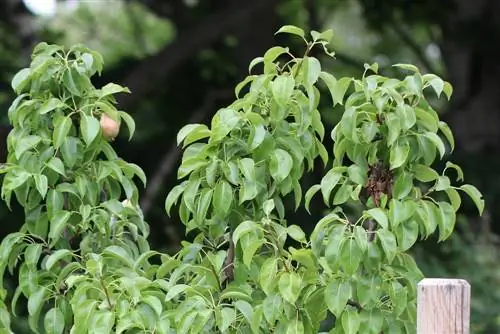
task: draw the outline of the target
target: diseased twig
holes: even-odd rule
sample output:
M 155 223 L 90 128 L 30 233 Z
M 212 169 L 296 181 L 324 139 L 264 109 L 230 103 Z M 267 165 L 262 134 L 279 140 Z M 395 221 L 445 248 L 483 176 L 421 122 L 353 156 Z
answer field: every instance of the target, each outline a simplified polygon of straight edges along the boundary
M 153 205 L 154 201 L 167 177 L 172 171 L 181 153 L 174 139 L 174 142 L 161 160 L 158 168 L 148 183 L 148 185 L 140 203 L 140 205 L 145 217 Z M 226 90 L 215 90 L 208 93 L 207 94 L 200 108 L 193 112 L 187 124 L 196 123 L 200 123 L 214 108 L 216 101 L 225 98 L 229 98 L 234 94 L 232 90 L 224 89 Z

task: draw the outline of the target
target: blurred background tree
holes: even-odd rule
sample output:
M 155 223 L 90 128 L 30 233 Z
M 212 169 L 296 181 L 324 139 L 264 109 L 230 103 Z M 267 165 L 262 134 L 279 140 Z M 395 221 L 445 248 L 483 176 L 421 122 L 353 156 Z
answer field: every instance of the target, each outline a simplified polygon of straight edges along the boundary
M 496 178 L 500 160 L 500 88 L 496 81 L 500 73 L 497 44 L 500 40 L 500 2 L 495 0 L 423 0 L 419 1 L 401 0 L 146 0 L 1 0 L 0 8 L 0 162 L 5 160 L 5 139 L 9 130 L 5 114 L 13 97 L 10 81 L 15 72 L 27 64 L 33 46 L 40 41 L 69 45 L 83 43 L 104 54 L 105 72 L 94 80 L 97 86 L 112 81 L 127 86 L 132 90 L 132 95 L 120 97 L 120 108 L 133 114 L 137 123 L 138 133 L 131 143 L 123 135 L 117 139 L 116 146 L 122 157 L 143 167 L 149 177 L 148 187 L 142 192 L 142 207 L 152 230 L 150 241 L 155 249 L 171 253 L 176 251 L 185 237 L 184 230 L 177 217 L 167 218 L 163 206 L 166 193 L 175 185 L 179 154 L 175 141 L 176 132 L 186 123 L 207 122 L 218 109 L 230 103 L 234 96 L 233 87 L 247 75 L 249 62 L 271 46 L 285 41 L 274 33 L 281 25 L 292 24 L 315 30 L 334 29 L 332 47 L 336 52 L 336 59 L 327 63 L 340 75 L 360 75 L 365 63 L 378 62 L 384 75 L 392 74 L 391 64 L 401 62 L 417 64 L 423 71 L 439 74 L 454 85 L 452 102 L 434 101 L 455 133 L 458 146 L 451 159 L 462 165 L 470 183 L 477 185 L 485 195 L 488 211 L 482 219 L 472 219 L 475 213 L 472 203 L 464 202 L 457 233 L 451 240 L 436 247 L 422 241 L 414 253 L 426 276 L 464 278 L 471 282 L 473 290 L 472 333 L 499 333 L 500 276 L 498 235 L 500 210 L 496 208 L 500 182 Z M 288 213 L 289 221 L 310 230 L 323 213 L 321 199 L 317 197 L 318 202 L 312 203 L 312 216 L 302 211 Z M 10 213 L 2 203 L 0 207 L 0 238 L 17 229 L 23 218 L 16 206 Z M 326 103 L 320 111 L 333 128 L 341 110 L 332 110 Z M 306 178 L 304 187 L 318 182 L 324 170 L 319 166 Z M 15 329 L 15 333 L 28 333 L 21 311 Z

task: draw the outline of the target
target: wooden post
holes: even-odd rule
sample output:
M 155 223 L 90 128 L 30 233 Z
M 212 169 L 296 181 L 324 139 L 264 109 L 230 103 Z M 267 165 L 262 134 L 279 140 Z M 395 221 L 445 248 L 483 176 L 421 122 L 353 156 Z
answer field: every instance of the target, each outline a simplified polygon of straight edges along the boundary
M 417 303 L 417 334 L 469 334 L 470 318 L 470 286 L 467 281 L 460 279 L 424 279 L 418 284 Z

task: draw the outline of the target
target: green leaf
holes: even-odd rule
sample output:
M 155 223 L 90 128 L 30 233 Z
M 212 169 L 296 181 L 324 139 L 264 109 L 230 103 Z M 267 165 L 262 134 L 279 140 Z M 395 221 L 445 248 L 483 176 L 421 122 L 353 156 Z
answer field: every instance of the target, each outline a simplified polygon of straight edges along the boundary
M 482 195 L 477 188 L 472 185 L 467 184 L 462 186 L 458 188 L 463 191 L 472 199 L 478 210 L 480 215 L 483 213 L 485 204 L 484 200 L 482 199 Z
M 362 253 L 366 252 L 368 248 L 368 244 L 367 231 L 361 226 L 358 225 L 354 227 L 354 237 Z
M 353 192 L 353 186 L 347 183 L 344 183 L 338 190 L 335 194 L 334 198 L 333 199 L 333 204 L 335 205 L 339 205 L 345 203 L 351 196 Z
M 16 93 L 19 94 L 23 92 L 28 84 L 30 80 L 31 73 L 31 69 L 27 68 L 24 68 L 15 74 L 11 82 L 11 86 Z
M 437 76 L 433 74 L 425 74 L 423 77 L 423 79 L 427 81 L 431 86 L 434 90 L 438 98 L 441 94 L 443 92 L 444 86 L 444 81 L 440 78 Z
M 165 201 L 165 209 L 168 215 L 170 216 L 170 211 L 172 206 L 177 203 L 178 200 L 180 196 L 184 191 L 188 185 L 189 181 L 183 181 L 182 183 L 177 185 L 169 192 Z
M 235 245 L 237 245 L 240 238 L 244 235 L 251 232 L 259 229 L 258 225 L 255 222 L 247 220 L 248 221 L 244 221 L 237 226 L 233 233 L 232 238 Z
M 334 279 L 328 283 L 324 291 L 324 296 L 326 304 L 331 313 L 336 317 L 340 317 L 346 306 L 348 301 L 351 297 L 351 287 L 348 281 L 342 281 L 338 279 Z
M 290 51 L 288 50 L 290 49 L 279 46 L 273 46 L 265 52 L 263 59 L 265 63 L 271 63 L 275 61 L 279 56 Z
M 328 89 L 332 98 L 333 103 L 334 107 L 337 104 L 343 105 L 344 96 L 352 81 L 352 78 L 345 77 L 338 80 L 336 79 L 330 74 L 326 72 L 321 72 L 320 77 L 324 82 Z
M 461 199 L 459 194 L 457 190 L 453 188 L 448 188 L 450 189 L 446 189 L 445 191 L 447 194 L 451 204 L 454 208 L 457 212 L 461 205 Z
M 95 311 L 92 315 L 90 327 L 89 329 L 98 329 L 99 332 L 103 333 L 112 333 L 112 330 L 115 324 L 115 313 L 111 311 L 107 310 L 98 310 L 100 311 Z
M 386 121 L 388 129 L 387 146 L 392 146 L 393 145 L 400 135 L 401 131 L 401 122 L 398 116 L 394 113 L 388 113 L 386 116 Z
M 276 149 L 271 156 L 271 160 L 269 164 L 269 170 L 271 175 L 276 181 L 280 183 L 288 177 L 293 166 L 293 160 L 290 154 L 286 151 L 282 149 Z
M 435 180 L 439 178 L 439 174 L 433 169 L 425 165 L 419 164 L 414 166 L 413 167 L 413 173 L 416 179 L 422 182 L 430 182 Z
M 243 255 L 243 264 L 249 268 L 250 269 L 252 264 L 251 262 L 256 252 L 261 248 L 264 243 L 264 239 L 260 238 L 259 239 L 251 238 L 249 234 L 248 234 L 244 236 L 243 235 L 244 245 L 242 243 Z
M 295 318 L 290 321 L 289 321 L 287 325 L 286 334 L 304 334 L 304 326 L 303 322 L 298 319 L 299 318 Z
M 64 230 L 71 215 L 72 214 L 68 211 L 64 210 L 60 210 L 55 212 L 54 213 L 50 220 L 50 225 L 49 236 L 48 234 L 49 239 L 52 239 L 52 244 L 56 244 L 55 243 L 61 236 L 63 230 Z
M 348 175 L 350 180 L 359 185 L 365 185 L 368 179 L 367 170 L 361 166 L 354 164 L 348 167 Z
M 371 209 L 366 211 L 366 214 L 375 220 L 382 228 L 387 229 L 389 225 L 387 216 L 384 210 L 380 208 L 373 208 Z
M 314 185 L 309 188 L 305 195 L 305 200 L 304 204 L 306 209 L 309 214 L 310 212 L 310 208 L 309 210 L 310 204 L 310 202 L 313 196 L 321 189 L 322 189 L 321 185 Z
M 72 125 L 72 121 L 70 117 L 66 115 L 66 117 L 59 118 L 54 126 L 54 130 L 52 135 L 52 139 L 54 144 L 54 148 L 58 149 L 65 141 L 66 140 Z
M 253 316 L 253 309 L 251 305 L 247 302 L 242 300 L 239 300 L 234 303 L 234 304 L 236 308 L 237 309 L 241 312 L 249 324 L 253 323 L 252 322 Z
M 281 106 L 285 106 L 289 102 L 294 90 L 295 83 L 294 79 L 290 76 L 278 76 L 271 84 L 271 89 L 273 96 L 277 103 Z
M 44 320 L 44 328 L 46 333 L 49 334 L 62 334 L 64 330 L 65 326 L 65 319 L 64 315 L 61 311 L 60 309 L 55 307 L 55 308 L 50 309 L 45 315 Z
M 37 332 L 38 323 L 37 323 L 39 315 L 45 301 L 47 293 L 46 287 L 40 286 L 37 290 L 32 293 L 28 298 L 28 312 L 30 316 L 30 327 L 33 331 Z
M 214 189 L 203 189 L 198 200 L 198 205 L 195 212 L 195 219 L 199 224 L 204 223 L 207 218 L 208 220 L 207 213 L 209 208 L 212 200 L 213 190 Z
M 291 225 L 287 227 L 287 232 L 290 237 L 296 241 L 305 243 L 306 241 L 306 237 L 304 232 L 299 226 L 295 225 Z
M 441 220 L 440 213 L 436 207 L 433 202 L 423 200 L 417 210 L 418 215 L 425 229 L 425 235 L 428 236 L 433 233 L 439 224 L 440 218 Z
M 125 123 L 126 124 L 129 131 L 129 139 L 130 141 L 133 137 L 135 132 L 136 126 L 134 119 L 127 113 L 123 111 L 120 111 L 119 114 L 120 117 Z
M 382 312 L 375 308 L 371 310 L 361 310 L 359 314 L 360 320 L 360 325 L 359 332 L 369 334 L 379 334 L 381 333 L 384 321 L 384 316 Z
M 129 267 L 129 268 L 133 268 L 134 266 L 133 258 L 129 252 L 127 250 L 120 246 L 114 245 L 106 247 L 103 251 L 103 255 L 107 255 L 114 259 L 118 260 Z
M 307 56 L 303 59 L 304 63 L 304 71 L 305 71 L 307 75 L 306 80 L 306 84 L 310 86 L 314 85 L 316 82 L 321 72 L 321 65 L 318 59 L 311 57 Z
M 283 298 L 287 301 L 293 305 L 297 300 L 299 296 L 301 289 L 302 279 L 296 273 L 292 272 L 284 272 L 281 276 L 278 284 L 279 290 Z
M 177 135 L 177 145 L 180 145 L 186 138 L 191 136 L 190 141 L 185 141 L 184 146 L 188 145 L 191 142 L 204 138 L 209 137 L 211 133 L 207 126 L 203 124 L 188 124 L 183 127 L 179 131 Z
M 360 321 L 358 312 L 353 310 L 346 310 L 348 311 L 343 313 L 341 319 L 342 327 L 344 330 L 345 334 L 354 334 L 358 333 L 358 330 L 360 326 Z
M 409 64 L 398 63 L 391 66 L 398 68 L 412 72 L 416 73 L 420 73 L 419 69 L 415 65 Z
M 86 114 L 82 113 L 81 112 L 80 125 L 81 133 L 84 140 L 88 147 L 91 143 L 92 143 L 99 133 L 100 129 L 100 125 L 99 121 L 95 118 L 91 116 L 87 116 Z
M 397 250 L 396 238 L 395 237 L 393 233 L 392 233 L 387 229 L 382 228 L 377 230 L 376 233 L 380 241 L 382 247 L 384 251 L 389 262 L 390 263 L 392 262 L 396 254 Z
M 452 94 L 453 94 L 453 89 L 452 85 L 448 82 L 445 81 L 444 83 L 443 90 L 446 95 L 448 100 L 450 99 Z
M 282 33 L 284 33 L 296 35 L 301 37 L 304 38 L 305 36 L 304 30 L 298 27 L 291 25 L 285 25 L 281 27 L 275 34 Z
M 56 98 L 51 98 L 44 102 L 43 104 L 38 111 L 40 115 L 41 114 L 45 114 L 55 109 L 60 108 L 64 106 L 64 103 L 58 99 Z
M 42 244 L 35 243 L 27 246 L 24 253 L 25 261 L 28 266 L 36 268 L 39 259 L 42 251 Z
M 44 199 L 47 193 L 48 189 L 48 180 L 46 176 L 42 174 L 35 174 L 33 175 L 35 182 L 35 184 L 38 191 L 42 198 L 43 199 Z
M 212 120 L 212 133 L 209 142 L 217 141 L 221 140 L 229 134 L 236 126 L 242 117 L 233 109 L 226 108 L 218 111 Z
M 232 326 L 236 319 L 236 311 L 232 308 L 227 307 L 223 307 L 220 312 L 221 316 L 220 324 L 218 324 L 220 332 L 223 333 L 225 332 Z
M 245 158 L 238 161 L 239 168 L 246 179 L 250 181 L 255 181 L 256 177 L 255 170 L 255 163 L 253 159 L 247 158 Z
M 15 158 L 19 160 L 22 154 L 36 146 L 41 141 L 41 137 L 39 136 L 34 135 L 30 135 L 22 138 L 22 140 L 17 141 L 17 142 L 16 146 L 14 150 Z
M 442 173 L 446 172 L 447 169 L 451 168 L 455 170 L 457 174 L 456 182 L 457 181 L 464 181 L 464 175 L 461 167 L 449 161 L 447 161 L 446 164 L 445 169 Z
M 399 225 L 396 231 L 396 235 L 400 251 L 404 252 L 411 248 L 414 245 L 418 238 L 418 224 L 415 220 L 410 220 Z
M 339 263 L 344 270 L 345 273 L 349 275 L 353 275 L 358 269 L 362 258 L 362 254 L 360 249 L 355 239 L 353 238 L 348 238 L 342 245 L 340 252 L 340 256 Z
M 70 257 L 70 259 L 73 255 L 73 254 L 70 250 L 66 249 L 61 249 L 57 250 L 48 257 L 45 262 L 45 269 L 50 271 L 55 264 L 60 260 L 61 260 L 66 257 Z
M 166 303 L 174 298 L 187 290 L 191 289 L 192 288 L 188 285 L 184 284 L 180 284 L 172 286 L 170 289 L 169 289 L 165 298 Z
M 224 218 L 229 214 L 232 204 L 234 196 L 233 194 L 231 185 L 223 180 L 218 182 L 214 189 L 213 202 L 214 209 L 216 214 L 222 218 Z
M 116 94 L 119 93 L 130 93 L 130 90 L 127 88 L 114 83 L 109 83 L 107 84 L 101 88 L 100 97 L 103 97 Z
M 64 165 L 61 160 L 57 157 L 53 157 L 46 163 L 47 167 L 48 167 L 59 174 L 66 177 Z
M 408 157 L 409 151 L 410 153 L 410 148 L 409 144 L 406 141 L 402 143 L 398 142 L 391 148 L 390 153 L 390 169 L 392 170 L 396 168 L 401 167 L 406 161 Z
M 440 155 L 442 159 L 445 153 L 445 147 L 443 142 L 439 136 L 435 133 L 431 132 L 427 132 L 423 134 L 427 139 L 428 139 L 435 145 L 438 150 L 440 154 Z
M 456 216 L 455 211 L 452 205 L 446 202 L 439 202 L 438 204 L 439 208 L 439 212 L 441 216 L 441 218 L 438 223 L 439 225 L 439 237 L 438 241 L 443 241 L 447 239 L 452 233 L 454 229 L 456 220 Z
M 403 172 L 397 177 L 392 190 L 393 192 L 393 197 L 396 199 L 402 199 L 406 197 L 411 191 L 413 187 L 413 181 L 412 176 L 408 173 Z

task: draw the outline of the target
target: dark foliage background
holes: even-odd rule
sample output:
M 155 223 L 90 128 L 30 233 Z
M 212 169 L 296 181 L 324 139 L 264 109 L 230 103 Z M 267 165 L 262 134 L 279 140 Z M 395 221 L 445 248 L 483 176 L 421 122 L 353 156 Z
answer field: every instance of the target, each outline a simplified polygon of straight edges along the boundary
M 500 268 L 498 264 L 499 204 L 500 181 L 497 177 L 500 161 L 500 87 L 497 82 L 499 76 L 500 2 L 495 0 L 424 0 L 418 1 L 400 0 L 145 0 L 57 1 L 57 11 L 51 15 L 36 15 L 22 0 L 2 0 L 0 7 L 0 162 L 5 160 L 5 139 L 9 129 L 5 114 L 14 96 L 9 82 L 16 71 L 28 64 L 32 47 L 41 40 L 68 45 L 83 43 L 101 52 L 105 59 L 105 72 L 94 81 L 97 86 L 112 81 L 129 87 L 133 94 L 121 97 L 120 108 L 133 114 L 139 131 L 131 143 L 122 135 L 115 144 L 122 157 L 143 167 L 149 178 L 148 188 L 142 191 L 142 207 L 152 230 L 150 240 L 154 248 L 171 253 L 176 251 L 185 237 L 183 227 L 176 217 L 168 218 L 163 207 L 166 194 L 175 185 L 179 151 L 175 144 L 176 133 L 185 123 L 208 122 L 217 109 L 231 102 L 235 85 L 246 76 L 249 61 L 277 43 L 287 43 L 299 53 L 301 45 L 273 34 L 282 24 L 294 24 L 307 29 L 322 30 L 332 28 L 335 34 L 332 47 L 337 53 L 336 60 L 328 64 L 340 75 L 360 75 L 363 70 L 363 63 L 378 61 L 384 74 L 391 74 L 390 65 L 397 62 L 415 63 L 425 72 L 437 73 L 453 83 L 454 95 L 450 103 L 436 102 L 455 134 L 458 146 L 451 159 L 464 167 L 468 183 L 475 184 L 485 195 L 487 210 L 483 218 L 478 219 L 472 203 L 464 202 L 457 233 L 450 241 L 438 245 L 432 240 L 421 242 L 414 253 L 426 276 L 457 277 L 468 279 L 473 290 L 473 333 L 500 333 L 499 301 Z M 289 220 L 309 231 L 322 215 L 323 204 L 319 201 L 312 204 L 312 216 L 301 210 L 288 213 Z M 10 213 L 2 203 L 0 207 L 0 237 L 18 229 L 23 218 L 16 206 Z M 342 111 L 323 106 L 322 115 L 332 127 Z M 319 182 L 323 170 L 319 167 L 303 181 L 305 186 Z M 28 333 L 21 313 L 16 324 L 15 333 Z M 52 0 L 34 0 L 25 2 L 37 3 L 47 10 Z

